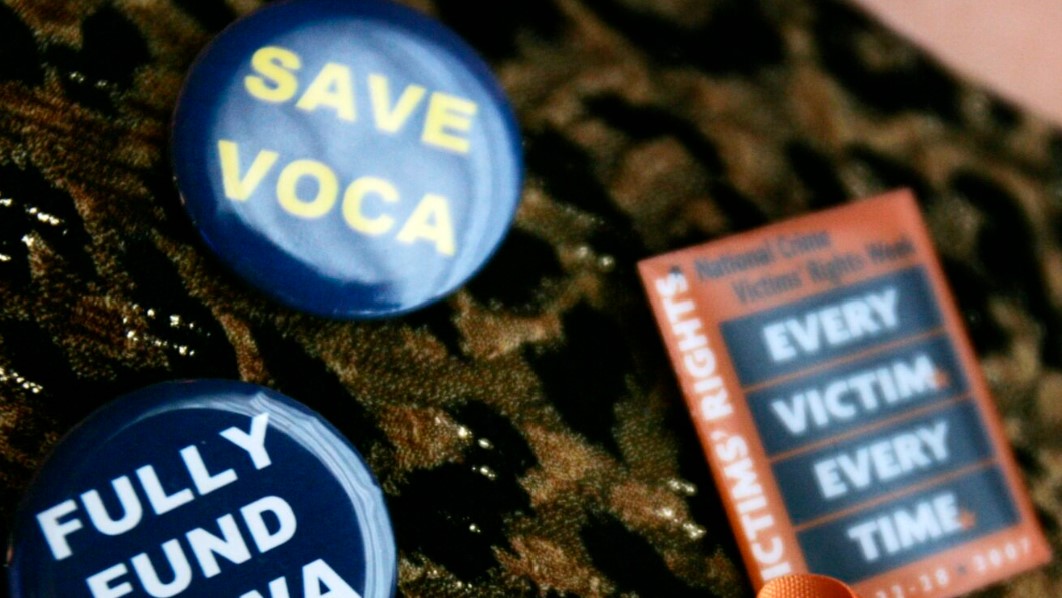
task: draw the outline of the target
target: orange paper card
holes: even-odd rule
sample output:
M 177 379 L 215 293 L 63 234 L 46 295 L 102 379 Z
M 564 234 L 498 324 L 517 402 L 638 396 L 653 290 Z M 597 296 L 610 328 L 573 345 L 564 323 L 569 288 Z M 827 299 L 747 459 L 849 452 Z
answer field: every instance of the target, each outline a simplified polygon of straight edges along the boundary
M 639 269 L 678 378 L 755 586 L 788 573 L 812 572 L 842 579 L 865 598 L 952 597 L 1048 561 L 1050 554 L 1002 432 L 1001 425 L 911 192 L 898 191 L 643 261 Z

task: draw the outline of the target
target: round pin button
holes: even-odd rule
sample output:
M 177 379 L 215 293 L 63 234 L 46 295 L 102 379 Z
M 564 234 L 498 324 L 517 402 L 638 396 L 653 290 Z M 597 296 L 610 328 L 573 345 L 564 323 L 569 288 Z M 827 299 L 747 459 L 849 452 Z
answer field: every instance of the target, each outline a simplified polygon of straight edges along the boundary
M 161 384 L 122 397 L 92 415 L 61 440 L 21 503 L 7 556 L 11 598 L 173 596 L 386 598 L 394 594 L 397 552 L 382 493 L 355 449 L 313 411 L 273 391 L 241 382 L 197 381 Z
M 522 153 L 519 131 L 504 94 L 483 61 L 448 28 L 414 11 L 383 0 L 293 0 L 269 5 L 228 27 L 205 49 L 189 72 L 173 120 L 173 163 L 182 200 L 207 243 L 229 267 L 260 290 L 297 309 L 330 317 L 369 318 L 400 314 L 423 306 L 450 294 L 480 268 L 499 245 L 511 223 L 519 199 L 522 174 Z

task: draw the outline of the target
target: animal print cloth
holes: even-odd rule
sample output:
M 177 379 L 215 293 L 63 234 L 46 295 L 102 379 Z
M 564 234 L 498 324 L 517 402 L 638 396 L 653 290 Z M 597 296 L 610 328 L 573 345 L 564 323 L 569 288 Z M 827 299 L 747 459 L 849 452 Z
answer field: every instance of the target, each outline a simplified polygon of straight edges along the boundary
M 443 303 L 403 318 L 362 323 L 330 321 L 284 309 L 244 286 L 208 253 L 179 204 L 167 158 L 169 118 L 184 75 L 195 54 L 228 22 L 258 5 L 254 0 L 1 0 L 0 10 L 0 532 L 7 532 L 16 503 L 48 451 L 75 423 L 114 396 L 150 383 L 195 376 L 240 379 L 272 387 L 313 407 L 342 430 L 366 457 L 386 492 L 400 552 L 398 587 L 402 596 L 684 597 L 752 595 L 735 543 L 634 271 L 641 258 L 900 186 L 916 190 L 1043 522 L 1057 552 L 1062 548 L 1062 135 L 1044 123 L 954 78 L 918 51 L 841 2 L 801 0 L 412 0 L 408 3 L 447 22 L 483 54 L 510 95 L 525 137 L 527 176 L 515 227 L 487 269 Z M 977 594 L 1026 598 L 1062 596 L 1062 569 L 1056 563 Z

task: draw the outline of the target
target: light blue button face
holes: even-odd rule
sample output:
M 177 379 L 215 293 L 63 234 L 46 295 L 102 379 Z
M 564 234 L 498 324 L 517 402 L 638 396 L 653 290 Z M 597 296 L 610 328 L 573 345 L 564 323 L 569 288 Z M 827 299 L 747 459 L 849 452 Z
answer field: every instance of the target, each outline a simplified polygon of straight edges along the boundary
M 520 197 L 522 157 L 519 130 L 504 95 L 486 66 L 452 31 L 414 11 L 380 0 L 298 0 L 272 4 L 224 30 L 199 57 L 185 83 L 174 118 L 173 157 L 176 178 L 185 206 L 209 246 L 233 270 L 257 288 L 296 309 L 330 317 L 369 318 L 399 314 L 427 305 L 455 291 L 487 261 L 507 232 Z
M 89 417 L 58 444 L 20 506 L 8 554 L 9 581 L 12 598 L 118 598 L 124 596 L 211 596 L 239 598 L 319 597 L 390 598 L 395 588 L 396 550 L 383 495 L 360 456 L 338 432 L 309 409 L 273 391 L 239 382 L 199 381 L 156 385 L 120 398 Z

